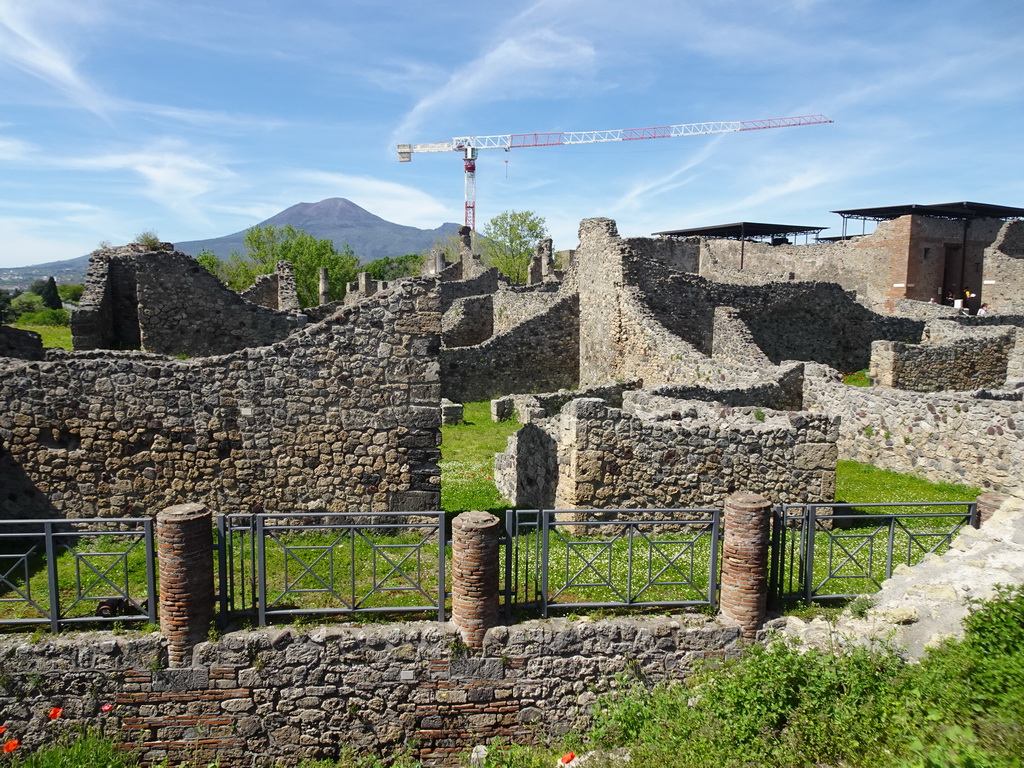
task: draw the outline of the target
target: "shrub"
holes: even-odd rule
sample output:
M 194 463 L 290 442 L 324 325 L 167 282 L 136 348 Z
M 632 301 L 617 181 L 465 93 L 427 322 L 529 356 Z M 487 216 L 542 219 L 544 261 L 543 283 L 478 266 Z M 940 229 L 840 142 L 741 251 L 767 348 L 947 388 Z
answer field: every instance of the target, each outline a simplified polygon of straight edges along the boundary
M 70 322 L 70 315 L 67 309 L 47 309 L 37 312 L 28 312 L 21 315 L 18 319 L 19 325 L 40 326 L 68 326 Z

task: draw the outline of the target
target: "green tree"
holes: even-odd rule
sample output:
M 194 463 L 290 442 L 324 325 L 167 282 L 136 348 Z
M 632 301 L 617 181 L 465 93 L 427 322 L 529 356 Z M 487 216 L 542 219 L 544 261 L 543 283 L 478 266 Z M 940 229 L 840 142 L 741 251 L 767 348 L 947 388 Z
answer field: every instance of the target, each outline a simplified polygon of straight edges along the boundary
M 5 289 L 0 289 L 0 323 L 5 323 L 14 319 L 14 315 L 11 309 L 11 302 L 14 297 L 10 292 Z
M 46 309 L 44 304 L 40 295 L 32 292 L 27 292 L 14 297 L 11 302 L 10 308 L 16 319 L 23 314 L 41 312 Z
M 425 259 L 422 254 L 408 254 L 398 257 L 383 257 L 375 260 L 366 265 L 365 269 L 375 281 L 390 281 L 406 277 L 418 275 Z
M 530 261 L 535 252 L 538 241 L 548 236 L 545 219 L 530 211 L 506 211 L 493 218 L 484 225 L 483 236 L 485 240 L 483 258 L 484 262 L 496 268 L 514 282 L 526 283 Z
M 330 239 L 318 239 L 290 225 L 282 227 L 271 226 L 250 228 L 245 235 L 244 242 L 246 249 L 244 253 L 233 252 L 227 260 L 220 260 L 213 254 L 205 251 L 196 256 L 199 263 L 218 277 L 233 290 L 242 291 L 251 286 L 258 275 L 274 273 L 278 261 L 286 261 L 291 264 L 295 275 L 298 298 L 302 308 L 319 304 L 319 275 L 321 267 L 328 269 L 328 294 L 331 301 L 344 298 L 347 283 L 355 280 L 358 269 L 358 258 L 347 244 L 339 251 Z
M 74 284 L 58 284 L 57 288 L 60 298 L 64 301 L 68 301 L 74 303 L 80 301 L 85 289 L 84 285 Z
M 48 309 L 63 309 L 63 303 L 60 297 L 56 283 L 55 278 L 51 275 L 46 281 L 42 291 L 40 293 L 44 306 Z

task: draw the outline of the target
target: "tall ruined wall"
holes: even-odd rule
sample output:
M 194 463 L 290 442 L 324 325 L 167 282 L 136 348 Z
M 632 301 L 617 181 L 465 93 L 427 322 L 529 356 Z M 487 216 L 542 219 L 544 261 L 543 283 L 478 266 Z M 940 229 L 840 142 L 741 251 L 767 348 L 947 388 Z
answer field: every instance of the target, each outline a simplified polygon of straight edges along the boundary
M 876 385 L 920 392 L 932 392 L 946 390 L 973 390 L 982 387 L 1002 387 L 1007 380 L 1011 357 L 1017 345 L 1018 330 L 1012 327 L 965 327 L 950 321 L 936 321 L 929 325 L 922 344 L 910 344 L 888 341 L 877 341 L 872 346 L 870 376 Z
M 198 356 L 224 354 L 248 347 L 270 344 L 283 338 L 305 323 L 304 316 L 274 310 L 252 303 L 225 286 L 189 255 L 172 251 L 144 252 L 128 247 L 94 253 L 91 258 L 86 290 L 81 304 L 72 314 L 73 343 L 76 349 L 138 349 L 161 354 Z
M 866 463 L 896 472 L 921 474 L 934 482 L 952 482 L 1008 492 L 1020 485 L 1020 468 L 1024 459 L 1024 413 L 1020 390 L 1009 392 L 951 393 L 922 393 L 888 389 L 844 386 L 834 372 L 819 366 L 808 366 L 805 378 L 804 404 L 807 409 L 817 413 L 841 415 L 839 442 L 839 458 Z
M 310 759 L 337 759 L 342 748 L 350 746 L 363 755 L 391 755 L 408 750 L 424 766 L 460 766 L 472 745 L 503 739 L 507 743 L 539 743 L 562 736 L 568 728 L 586 728 L 597 696 L 612 689 L 621 674 L 653 682 L 684 680 L 701 661 L 714 661 L 739 655 L 740 628 L 695 615 L 577 622 L 554 620 L 493 629 L 487 634 L 482 655 L 467 655 L 451 623 L 401 623 L 388 626 L 328 626 L 302 630 L 280 628 L 227 634 L 217 642 L 200 644 L 188 669 L 160 669 L 167 654 L 159 635 L 131 636 L 95 633 L 56 636 L 29 645 L 23 638 L 0 638 L 4 682 L 0 689 L 0 707 L 9 736 L 16 734 L 28 750 L 53 737 L 53 724 L 39 715 L 58 703 L 64 709 L 59 724 L 64 727 L 101 725 L 105 734 L 140 753 L 145 763 L 203 764 L 215 761 L 225 768 L 270 764 L 293 766 Z M 107 703 L 115 705 L 108 714 L 100 710 Z
M 840 286 L 828 283 L 778 283 L 767 285 L 721 283 L 673 270 L 660 261 L 649 259 L 634 247 L 638 240 L 620 240 L 612 220 L 591 218 L 580 223 L 580 247 L 567 281 L 578 288 L 581 305 L 581 383 L 589 387 L 617 379 L 642 378 L 647 386 L 677 383 L 702 386 L 711 381 L 750 378 L 766 360 L 776 366 L 787 360 L 807 360 L 823 362 L 844 370 L 860 370 L 869 364 L 871 342 L 879 338 L 918 342 L 924 322 L 877 315 L 851 299 Z M 716 343 L 715 333 L 724 334 Z
M 750 407 L 739 408 L 653 396 L 643 392 L 626 392 L 622 409 L 611 408 L 599 399 L 574 399 L 553 419 L 533 422 L 511 438 L 506 451 L 495 458 L 495 478 L 499 488 L 516 506 L 562 509 L 667 508 L 717 506 L 735 491 L 757 489 L 773 502 L 831 501 L 834 493 L 838 420 L 830 416 L 773 413 Z
M 683 272 L 697 272 L 699 268 L 700 249 L 699 240 L 694 238 L 644 238 L 625 238 L 625 245 L 643 261 L 657 261 L 675 270 Z
M 442 276 L 441 291 L 442 312 L 446 312 L 457 299 L 467 297 L 494 293 L 498 290 L 499 276 L 497 269 L 491 268 L 485 270 L 480 273 L 464 279 L 462 277 L 463 272 L 460 265 L 459 269 L 451 273 L 446 269 Z
M 1017 219 L 1003 223 L 995 240 L 984 252 L 983 284 L 981 298 L 994 312 L 1003 313 L 1024 314 L 1024 219 Z
M 562 388 L 574 388 L 578 385 L 580 360 L 578 316 L 579 308 L 578 296 L 570 295 L 563 298 L 548 310 L 506 332 L 475 346 L 442 349 L 441 354 L 441 396 L 457 402 L 470 402 L 491 399 L 506 394 L 553 391 Z
M 0 471 L 22 491 L 0 495 L 0 517 L 83 517 L 154 513 L 161 508 L 186 501 L 202 501 L 218 512 L 275 511 L 372 511 L 438 508 L 439 385 L 437 371 L 440 322 L 439 303 L 434 281 L 410 281 L 272 345 L 212 358 L 177 360 L 140 353 L 52 353 L 42 362 L 0 360 Z

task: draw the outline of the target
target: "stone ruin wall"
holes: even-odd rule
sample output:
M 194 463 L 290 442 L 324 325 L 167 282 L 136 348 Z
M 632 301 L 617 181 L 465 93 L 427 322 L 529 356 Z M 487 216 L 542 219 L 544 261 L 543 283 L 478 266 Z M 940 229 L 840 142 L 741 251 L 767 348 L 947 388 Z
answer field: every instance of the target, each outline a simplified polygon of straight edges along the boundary
M 281 260 L 277 262 L 274 273 L 270 274 L 258 275 L 253 285 L 248 289 L 239 293 L 243 298 L 250 302 L 272 310 L 285 311 L 291 311 L 300 309 L 293 267 L 289 262 Z
M 310 759 L 336 759 L 347 744 L 366 754 L 394 755 L 408 749 L 426 766 L 462 766 L 469 747 L 501 738 L 507 743 L 543 742 L 589 724 L 597 697 L 615 687 L 621 675 L 653 683 L 684 680 L 699 663 L 737 657 L 741 643 L 739 627 L 698 615 L 571 622 L 555 620 L 491 629 L 481 653 L 467 654 L 452 623 L 401 623 L 384 626 L 325 626 L 307 629 L 279 628 L 227 634 L 217 642 L 199 644 L 187 669 L 164 669 L 167 648 L 159 634 L 135 636 L 93 633 L 53 636 L 28 645 L 22 636 L 0 638 L 0 656 L 5 674 L 0 685 L 0 709 L 8 726 L 30 750 L 52 738 L 52 723 L 38 715 L 58 703 L 63 707 L 62 727 L 100 727 L 107 736 L 141 752 L 142 761 L 157 763 L 168 757 L 204 765 L 216 758 L 221 766 L 296 765 Z M 104 703 L 115 704 L 111 713 L 99 711 Z
M 456 299 L 442 317 L 442 343 L 444 347 L 458 347 L 471 346 L 482 343 L 494 335 L 494 312 L 492 295 L 481 295 Z
M 564 298 L 565 294 L 559 291 L 559 283 L 547 282 L 534 286 L 506 285 L 502 284 L 493 295 L 493 325 L 495 334 L 505 332 L 547 311 Z
M 543 392 L 566 388 L 574 388 L 578 385 L 580 358 L 578 324 L 579 303 L 577 295 L 570 295 L 562 298 L 548 310 L 506 332 L 473 346 L 441 349 L 441 396 L 457 402 L 471 402 L 485 400 L 515 392 Z
M 148 515 L 182 501 L 202 501 L 218 512 L 431 510 L 439 508 L 439 303 L 434 281 L 411 281 L 272 345 L 205 359 L 177 360 L 143 353 L 49 352 L 46 361 L 0 360 L 0 465 L 6 491 L 0 498 L 0 516 L 11 518 L 122 516 Z
M 934 319 L 951 318 L 959 316 L 959 311 L 954 307 L 938 303 L 934 303 L 903 298 L 897 298 L 894 302 L 894 315 L 900 317 L 927 322 Z
M 1007 492 L 1020 486 L 1020 468 L 1024 463 L 1024 412 L 1021 390 L 925 393 L 843 385 L 836 372 L 822 366 L 809 365 L 805 374 L 804 403 L 809 412 L 841 415 L 838 446 L 840 458 L 869 464 L 896 472 L 919 474 L 934 482 L 948 482 Z
M 36 332 L 20 329 L 5 325 L 0 325 L 0 358 L 8 357 L 29 360 L 39 360 L 45 358 L 45 353 L 42 343 L 42 337 Z
M 934 321 L 928 325 L 921 345 L 877 340 L 872 346 L 870 377 L 876 385 L 909 391 L 928 392 L 947 390 L 972 390 L 984 387 L 1000 388 L 1006 383 L 1010 370 L 1019 373 L 1024 352 L 1018 349 L 1018 329 L 1010 326 L 966 327 L 952 321 Z
M 442 312 L 447 312 L 457 299 L 497 293 L 499 282 L 503 282 L 504 278 L 499 279 L 498 269 L 490 268 L 477 275 L 463 279 L 461 267 L 457 272 L 457 276 L 449 274 L 448 269 L 442 274 L 441 285 L 441 300 Z
M 1024 220 L 1018 219 L 1003 223 L 994 242 L 984 252 L 983 282 L 980 300 L 989 304 L 992 311 L 1002 314 L 1024 314 Z
M 225 286 L 190 256 L 170 250 L 150 252 L 135 245 L 95 252 L 90 260 L 86 289 L 79 306 L 72 314 L 73 343 L 76 350 L 113 349 L 138 349 L 164 355 L 204 356 L 230 353 L 249 347 L 263 346 L 279 341 L 306 323 L 306 317 L 300 314 L 273 310 L 248 301 Z
M 831 501 L 834 495 L 839 421 L 836 417 L 803 413 L 780 414 L 751 407 L 735 407 L 652 396 L 643 392 L 626 392 L 622 409 L 611 408 L 600 399 L 578 399 L 572 401 L 553 419 L 532 422 L 510 438 L 506 452 L 495 457 L 495 479 L 501 492 L 517 506 L 553 509 L 678 508 L 720 506 L 730 493 L 755 488 L 774 503 Z

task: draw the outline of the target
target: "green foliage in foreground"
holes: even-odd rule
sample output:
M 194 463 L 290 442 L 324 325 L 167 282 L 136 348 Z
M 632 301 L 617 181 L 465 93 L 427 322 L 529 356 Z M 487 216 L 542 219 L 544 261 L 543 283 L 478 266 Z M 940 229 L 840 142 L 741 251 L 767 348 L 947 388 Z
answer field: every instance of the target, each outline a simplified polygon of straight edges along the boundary
M 19 326 L 49 326 L 53 327 L 64 326 L 69 326 L 70 322 L 70 314 L 67 309 L 62 308 L 58 309 L 46 309 L 39 312 L 31 312 L 23 313 L 18 319 Z
M 802 651 L 784 643 L 752 647 L 741 660 L 703 669 L 686 683 L 648 689 L 638 684 L 603 700 L 590 739 L 597 747 L 629 746 L 635 766 L 777 765 L 794 766 L 842 765 L 859 766 L 1018 766 L 1024 751 L 1024 589 L 1003 589 L 992 602 L 975 606 L 962 640 L 949 642 L 927 654 L 920 664 L 907 664 L 893 649 L 883 646 L 838 652 Z

